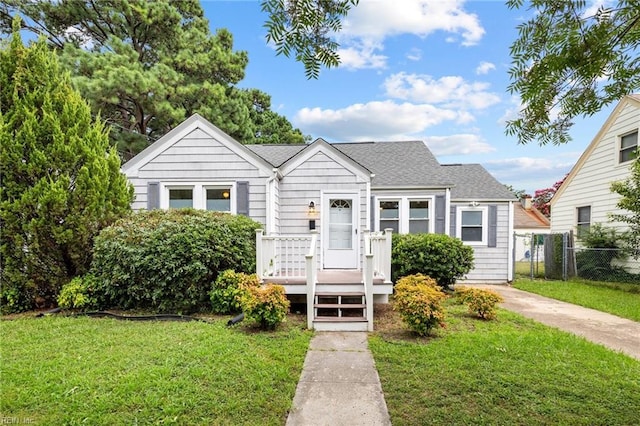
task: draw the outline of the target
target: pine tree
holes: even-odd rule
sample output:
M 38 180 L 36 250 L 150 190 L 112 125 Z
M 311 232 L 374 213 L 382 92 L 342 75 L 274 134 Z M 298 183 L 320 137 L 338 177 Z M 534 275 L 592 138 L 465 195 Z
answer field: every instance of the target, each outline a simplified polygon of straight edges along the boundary
M 92 242 L 99 231 L 130 210 L 133 193 L 131 186 L 120 170 L 121 163 L 117 152 L 111 147 L 104 123 L 92 117 L 89 106 L 72 87 L 68 73 L 63 72 L 55 52 L 51 51 L 44 40 L 24 46 L 18 31 L 19 22 L 16 18 L 13 35 L 2 45 L 0 53 L 0 177 L 2 184 L 0 191 L 0 211 L 2 272 L 0 295 L 1 309 L 6 312 L 33 308 L 37 300 L 41 303 L 51 302 L 62 285 L 74 277 L 87 271 L 91 260 Z

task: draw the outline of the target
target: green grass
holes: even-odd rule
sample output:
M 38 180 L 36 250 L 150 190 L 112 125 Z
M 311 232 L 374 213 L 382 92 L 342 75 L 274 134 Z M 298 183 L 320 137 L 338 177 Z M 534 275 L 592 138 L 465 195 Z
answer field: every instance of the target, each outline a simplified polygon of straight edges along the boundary
M 285 325 L 278 332 L 255 332 L 247 327 L 226 329 L 226 318 L 211 323 L 197 322 L 135 322 L 75 317 L 50 317 L 0 321 L 0 331 L 2 338 L 0 373 L 0 417 L 26 419 L 34 424 L 141 425 L 145 424 L 220 425 L 262 424 L 279 425 L 284 423 L 298 382 L 311 333 L 303 330 L 302 323 Z
M 370 337 L 369 344 L 375 359 L 393 426 L 422 424 L 437 425 L 634 425 L 640 423 L 640 362 L 580 338 L 539 324 L 504 310 L 499 310 L 497 321 L 482 321 L 470 317 L 463 306 L 448 304 L 448 328 L 439 330 L 436 337 L 424 339 L 380 331 Z
M 516 276 L 529 277 L 531 276 L 531 261 L 516 261 L 515 264 L 515 272 Z M 535 277 L 544 277 L 545 271 L 544 263 L 540 262 L 536 262 L 533 266 L 534 270 L 533 271 Z
M 577 279 L 569 281 L 550 281 L 523 279 L 519 279 L 512 283 L 514 287 L 523 290 L 605 312 L 636 321 L 640 321 L 640 286 L 632 284 L 603 283 Z

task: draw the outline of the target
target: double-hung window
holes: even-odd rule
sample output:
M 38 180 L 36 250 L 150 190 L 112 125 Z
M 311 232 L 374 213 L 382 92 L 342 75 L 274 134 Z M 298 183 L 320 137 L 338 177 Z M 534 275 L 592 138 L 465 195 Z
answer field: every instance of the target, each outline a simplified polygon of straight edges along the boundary
M 175 183 L 166 183 L 162 185 L 161 208 L 169 209 L 188 208 L 192 208 L 204 210 L 235 213 L 235 185 L 232 183 L 211 183 L 207 182 L 201 183 L 187 183 L 177 182 Z
M 456 229 L 457 236 L 464 242 L 473 245 L 483 245 L 488 243 L 488 212 L 487 208 L 481 207 L 458 207 Z
M 619 163 L 622 163 L 633 160 L 638 156 L 638 131 L 636 130 L 635 132 L 624 135 L 620 137 Z
M 577 237 L 580 238 L 584 237 L 586 232 L 588 232 L 590 227 L 591 221 L 591 206 L 584 206 L 576 208 L 576 212 L 577 222 L 576 220 Z
M 382 198 L 378 199 L 378 218 L 377 228 L 381 231 L 388 228 L 392 229 L 394 233 L 426 233 L 433 232 L 430 215 L 433 198 L 422 198 L 407 196 L 409 197 L 389 198 Z
M 395 234 L 400 232 L 400 200 L 390 200 L 384 201 L 384 200 L 380 202 L 380 219 L 379 224 L 380 230 L 391 228 Z

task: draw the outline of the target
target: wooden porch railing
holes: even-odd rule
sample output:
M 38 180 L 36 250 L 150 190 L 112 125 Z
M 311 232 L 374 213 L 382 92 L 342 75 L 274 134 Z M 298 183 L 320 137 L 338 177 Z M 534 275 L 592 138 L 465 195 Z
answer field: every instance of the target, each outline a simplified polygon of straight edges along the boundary
M 317 245 L 317 234 L 297 235 L 273 235 L 265 236 L 262 229 L 256 230 L 256 271 L 260 279 L 275 278 L 305 279 L 307 267 L 305 257 L 308 253 L 311 244 Z
M 308 329 L 313 329 L 313 322 L 315 314 L 315 310 L 314 308 L 317 279 L 317 262 L 316 257 L 317 233 L 313 232 L 311 242 L 308 253 L 305 255 L 306 269 L 306 288 L 307 292 L 306 296 L 307 308 L 307 317 Z
M 385 282 L 391 282 L 391 259 L 392 237 L 392 228 L 388 228 L 381 232 L 371 232 L 367 230 L 364 231 L 364 239 L 365 255 L 368 253 L 372 254 L 372 270 L 374 278 L 381 278 Z

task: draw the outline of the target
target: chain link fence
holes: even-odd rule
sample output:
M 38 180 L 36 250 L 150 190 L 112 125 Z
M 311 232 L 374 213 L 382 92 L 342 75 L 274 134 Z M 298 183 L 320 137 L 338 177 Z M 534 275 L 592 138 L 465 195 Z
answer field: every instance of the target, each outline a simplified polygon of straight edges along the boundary
M 640 261 L 632 257 L 622 249 L 588 248 L 575 246 L 575 238 L 573 232 L 567 233 L 545 234 L 514 234 L 514 269 L 516 276 L 560 280 L 567 280 L 572 277 L 578 277 L 586 280 L 616 282 L 640 284 Z M 529 252 L 525 251 L 525 255 L 520 258 L 518 248 L 524 246 L 529 248 Z

